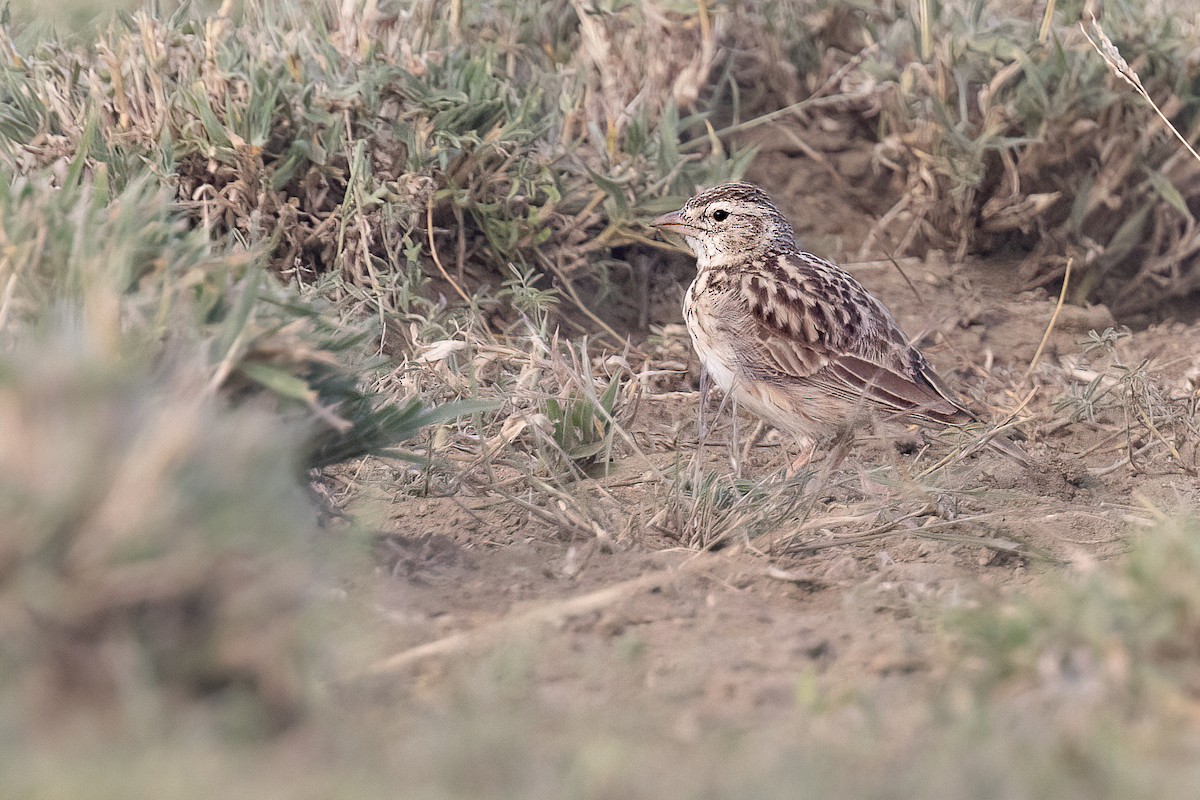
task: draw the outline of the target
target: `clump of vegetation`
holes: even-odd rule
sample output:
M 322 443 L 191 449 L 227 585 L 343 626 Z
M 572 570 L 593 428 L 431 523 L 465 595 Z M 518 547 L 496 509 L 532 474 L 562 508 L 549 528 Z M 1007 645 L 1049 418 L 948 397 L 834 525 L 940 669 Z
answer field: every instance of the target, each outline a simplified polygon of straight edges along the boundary
M 1150 452 L 1157 449 L 1164 453 L 1176 467 L 1191 475 L 1197 474 L 1197 457 L 1200 450 L 1200 430 L 1196 423 L 1196 394 L 1181 392 L 1169 386 L 1151 371 L 1150 359 L 1143 359 L 1138 364 L 1127 363 L 1116 344 L 1129 332 L 1110 328 L 1102 332 L 1092 331 L 1078 359 L 1071 368 L 1071 378 L 1066 395 L 1057 403 L 1060 410 L 1070 410 L 1073 419 L 1094 422 L 1102 418 L 1114 429 L 1104 442 L 1118 441 L 1126 455 L 1113 466 L 1100 471 L 1106 473 L 1126 464 L 1137 467 Z
M 206 392 L 201 377 L 176 355 L 154 369 L 131 353 L 108 353 L 77 318 L 0 358 L 0 511 L 5 519 L 0 554 L 0 694 L 7 718 L 31 726 L 72 725 L 80 714 L 110 715 L 122 725 L 161 724 L 190 703 L 225 709 L 252 731 L 277 729 L 294 722 L 305 703 L 310 672 L 303 626 L 308 588 L 317 576 L 309 551 L 320 546 L 314 510 L 295 482 L 303 460 L 303 429 L 286 430 L 275 415 L 261 408 L 228 409 L 221 398 Z
M 384 450 L 418 436 L 425 425 L 483 407 L 446 404 L 428 411 L 415 396 L 400 402 L 374 395 L 364 381 L 381 366 L 365 345 L 372 337 L 371 320 L 340 315 L 321 300 L 281 285 L 262 269 L 262 249 L 213 241 L 208 231 L 194 228 L 154 171 L 122 173 L 132 162 L 115 153 L 95 162 L 79 152 L 68 161 L 1 168 L 0 349 L 0 507 L 6 520 L 0 543 L 0 618 L 5 637 L 0 663 L 0 695 L 10 723 L 75 725 L 77 715 L 95 713 L 125 725 L 165 725 L 178 708 L 229 708 L 230 724 L 258 732 L 286 728 L 302 714 L 314 675 L 305 622 L 322 553 L 333 542 L 318 534 L 316 510 L 302 488 L 307 469 Z M 10 156 L 31 145 L 8 142 Z
M 875 77 L 880 100 L 878 160 L 902 187 L 898 201 L 881 218 L 876 230 L 898 253 L 917 245 L 952 250 L 959 255 L 1017 247 L 1027 253 L 1021 270 L 1030 287 L 1061 283 L 1069 261 L 1074 265 L 1071 299 L 1108 302 L 1118 316 L 1140 315 L 1195 292 L 1200 278 L 1200 242 L 1193 229 L 1200 202 L 1193 177 L 1198 165 L 1169 133 L 1151 106 L 1111 73 L 1077 24 L 1081 11 L 1076 3 L 1058 4 L 1056 21 L 1039 40 L 1042 18 L 1009 14 L 987 3 L 929 4 L 930 14 L 911 27 L 897 24 L 865 58 L 862 71 Z M 1142 78 L 1148 94 L 1181 131 L 1193 130 L 1200 99 L 1193 68 L 1186 56 L 1196 31 L 1170 12 L 1147 14 L 1142 4 L 1120 3 L 1107 5 L 1104 25 L 1123 52 L 1136 54 L 1131 66 Z
M 862 194 L 842 185 L 879 219 L 860 251 L 864 256 L 942 249 L 961 257 L 968 253 L 1021 252 L 1021 276 L 1029 287 L 1058 286 L 1073 261 L 1072 302 L 1107 302 L 1119 317 L 1139 317 L 1193 294 L 1200 283 L 1200 244 L 1192 220 L 1200 208 L 1195 159 L 1170 133 L 1148 99 L 1186 136 L 1194 130 L 1200 101 L 1191 49 L 1196 33 L 1194 21 L 1169 9 L 1128 2 L 1107 3 L 1102 24 L 1141 81 L 1145 99 L 1110 70 L 1078 23 L 1092 24 L 1082 3 L 1070 2 L 1021 7 L 991 2 L 930 2 L 862 8 L 840 3 L 769 3 L 740 7 L 726 33 L 733 44 L 715 83 L 731 112 L 722 132 L 735 140 L 742 131 L 776 121 L 801 120 L 799 135 L 779 134 L 820 160 L 824 128 L 842 133 L 827 147 L 842 150 L 851 136 L 872 147 L 876 181 Z
M 302 490 L 302 476 L 311 467 L 383 450 L 417 436 L 425 424 L 480 408 L 457 405 L 425 410 L 417 399 L 397 404 L 367 393 L 360 381 L 372 362 L 361 348 L 370 331 L 359 321 L 346 325 L 264 274 L 257 255 L 234 246 L 216 247 L 202 231 L 190 230 L 167 194 L 145 175 L 118 186 L 69 167 L 65 181 L 45 167 L 5 177 L 0 194 L 0 233 L 8 244 L 0 261 L 0 326 L 5 344 L 0 354 L 0 507 L 6 520 L 0 547 L 0 617 L 5 635 L 0 682 L 6 705 L 23 695 L 31 719 L 69 717 L 82 707 L 122 715 L 147 686 L 166 714 L 172 702 L 232 696 L 249 702 L 237 706 L 253 727 L 280 728 L 295 719 L 304 705 L 310 678 L 302 623 L 320 548 L 316 511 Z
M 173 192 L 193 224 L 213 238 L 268 248 L 271 267 L 282 276 L 309 284 L 332 272 L 340 278 L 333 297 L 364 295 L 379 309 L 406 310 L 411 272 L 436 264 L 441 289 L 467 301 L 467 290 L 500 284 L 516 264 L 567 281 L 592 278 L 613 246 L 639 240 L 646 203 L 735 173 L 745 161 L 685 156 L 677 147 L 683 132 L 703 130 L 698 117 L 681 119 L 669 92 L 616 97 L 636 83 L 613 83 L 609 68 L 647 69 L 647 62 L 606 41 L 605 21 L 578 9 L 583 32 L 549 31 L 543 10 L 518 6 L 515 16 L 481 9 L 449 22 L 442 14 L 359 12 L 326 2 L 279 4 L 248 2 L 203 18 L 183 9 L 168 18 L 141 11 L 116 19 L 86 48 L 44 39 L 26 46 L 23 28 L 8 27 L 1 42 L 10 108 L 0 127 L 8 143 L 2 156 L 15 174 L 52 165 L 69 180 L 101 170 L 116 187 L 147 169 Z M 697 64 L 690 88 L 676 87 L 694 103 L 707 72 Z M 643 21 L 624 13 L 621 23 L 648 37 Z M 577 9 L 563 3 L 560 19 L 571 20 Z
M 975 688 L 986 693 L 1016 686 L 1040 688 L 1066 702 L 1088 701 L 1136 718 L 1147 711 L 1148 704 L 1163 704 L 1160 709 L 1176 708 L 1200 686 L 1200 655 L 1196 627 L 1200 620 L 1200 527 L 1194 518 L 1162 519 L 1119 565 L 1086 565 L 1082 571 L 1034 596 L 995 608 L 977 609 L 960 619 L 968 644 L 968 664 L 981 677 Z
M 202 232 L 191 231 L 162 188 L 143 175 L 120 187 L 80 174 L 58 188 L 50 167 L 9 177 L 0 193 L 0 224 L 11 246 L 3 264 L 6 293 L 0 312 L 0 328 L 16 343 L 70 321 L 88 332 L 105 354 L 132 351 L 144 358 L 188 358 L 208 394 L 219 392 L 236 402 L 269 398 L 276 409 L 310 432 L 308 467 L 356 457 L 412 438 L 431 420 L 410 403 L 400 412 L 361 391 L 361 370 L 370 365 L 361 345 L 371 334 L 369 322 L 338 317 L 264 276 L 260 256 L 236 246 L 214 247 Z M 455 406 L 456 414 L 474 410 Z

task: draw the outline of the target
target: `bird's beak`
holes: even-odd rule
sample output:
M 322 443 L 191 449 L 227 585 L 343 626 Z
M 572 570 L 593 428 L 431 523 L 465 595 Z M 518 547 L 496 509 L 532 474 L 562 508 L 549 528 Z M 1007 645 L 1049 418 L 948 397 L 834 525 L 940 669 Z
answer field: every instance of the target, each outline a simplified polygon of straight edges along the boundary
M 685 222 L 679 211 L 674 211 L 662 215 L 656 218 L 651 222 L 651 226 L 673 231 L 678 233 L 682 233 L 695 227 Z

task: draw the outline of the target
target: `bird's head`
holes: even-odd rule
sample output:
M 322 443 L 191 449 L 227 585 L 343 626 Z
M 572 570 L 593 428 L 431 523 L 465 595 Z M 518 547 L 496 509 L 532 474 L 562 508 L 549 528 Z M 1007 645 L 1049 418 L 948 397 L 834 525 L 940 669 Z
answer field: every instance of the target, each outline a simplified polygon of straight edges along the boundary
M 794 247 L 794 234 L 790 224 L 765 192 L 753 184 L 737 182 L 724 184 L 701 192 L 690 199 L 679 210 L 657 217 L 651 225 L 681 235 L 697 257 L 698 265 L 701 269 L 735 263 Z

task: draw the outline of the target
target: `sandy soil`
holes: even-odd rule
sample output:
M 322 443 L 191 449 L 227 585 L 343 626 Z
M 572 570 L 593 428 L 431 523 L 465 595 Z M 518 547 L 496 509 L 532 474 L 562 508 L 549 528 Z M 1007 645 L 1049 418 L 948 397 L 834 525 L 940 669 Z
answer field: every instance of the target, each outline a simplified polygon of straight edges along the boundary
M 739 727 L 755 726 L 796 702 L 798 684 L 810 675 L 827 686 L 894 683 L 896 690 L 938 677 L 941 640 L 922 608 L 964 606 L 1023 588 L 1040 572 L 1066 569 L 1123 552 L 1147 504 L 1168 511 L 1194 502 L 1198 482 L 1161 448 L 1097 478 L 1086 471 L 1113 466 L 1124 452 L 1097 445 L 1121 425 L 1111 413 L 1091 422 L 1073 422 L 1055 405 L 1080 378 L 1078 358 L 1088 330 L 1114 325 L 1105 308 L 1064 308 L 1034 377 L 1022 380 L 1054 309 L 1054 297 L 1021 291 L 1019 265 L 1001 260 L 954 262 L 939 252 L 899 261 L 861 261 L 855 252 L 881 210 L 881 190 L 869 170 L 869 154 L 849 147 L 841 152 L 824 144 L 828 167 L 782 147 L 761 156 L 748 177 L 773 191 L 793 219 L 802 244 L 820 254 L 839 259 L 892 309 L 904 328 L 920 339 L 937 367 L 982 413 L 995 417 L 1016 407 L 1035 386 L 1022 429 L 1045 468 L 1028 471 L 989 451 L 966 457 L 930 485 L 886 485 L 876 467 L 890 465 L 904 475 L 924 437 L 864 436 L 829 481 L 789 553 L 767 546 L 787 530 L 770 531 L 750 542 L 733 535 L 725 547 L 702 553 L 686 544 L 678 515 L 647 524 L 671 499 L 638 479 L 649 467 L 667 469 L 696 450 L 696 374 L 678 312 L 679 295 L 692 275 L 686 259 L 663 259 L 651 275 L 650 319 L 661 327 L 644 346 L 654 363 L 688 359 L 689 373 L 655 382 L 629 427 L 651 463 L 619 463 L 591 489 L 624 535 L 610 542 L 569 536 L 492 495 L 403 499 L 389 508 L 377 571 L 368 590 L 387 624 L 386 647 L 401 657 L 380 667 L 387 676 L 404 676 L 414 698 L 438 698 L 457 665 L 486 657 L 516 640 L 536 655 L 531 666 L 535 691 L 546 703 L 598 710 L 617 704 L 658 708 L 671 716 L 682 740 L 715 719 Z M 1129 365 L 1149 357 L 1155 380 L 1179 393 L 1200 362 L 1200 330 L 1177 325 L 1135 331 L 1117 351 Z M 779 471 L 789 461 L 785 443 L 767 435 L 742 466 L 743 474 L 789 493 Z M 926 518 L 914 517 L 883 536 L 847 545 L 837 541 L 912 511 L 933 502 L 944 539 L 913 533 Z M 729 472 L 727 415 L 705 449 L 705 468 Z M 868 507 L 879 513 L 854 524 L 837 525 L 837 519 Z M 934 440 L 924 464 L 949 448 Z

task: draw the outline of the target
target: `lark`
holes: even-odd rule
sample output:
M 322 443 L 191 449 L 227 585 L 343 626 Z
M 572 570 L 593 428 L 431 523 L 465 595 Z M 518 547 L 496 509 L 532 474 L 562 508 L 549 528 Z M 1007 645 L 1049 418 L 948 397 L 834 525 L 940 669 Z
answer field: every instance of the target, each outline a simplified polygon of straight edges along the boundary
M 763 190 L 749 183 L 728 183 L 696 194 L 680 209 L 654 219 L 654 227 L 681 235 L 697 259 L 698 274 L 685 294 L 683 309 L 687 328 L 705 373 L 716 386 L 771 425 L 793 436 L 803 448 L 793 467 L 809 462 L 820 446 L 874 418 L 935 427 L 960 427 L 979 422 L 938 376 L 922 352 L 906 336 L 886 307 L 847 271 L 796 246 L 791 224 Z M 1010 440 L 995 438 L 989 443 L 1026 466 L 1031 463 L 1028 455 Z

